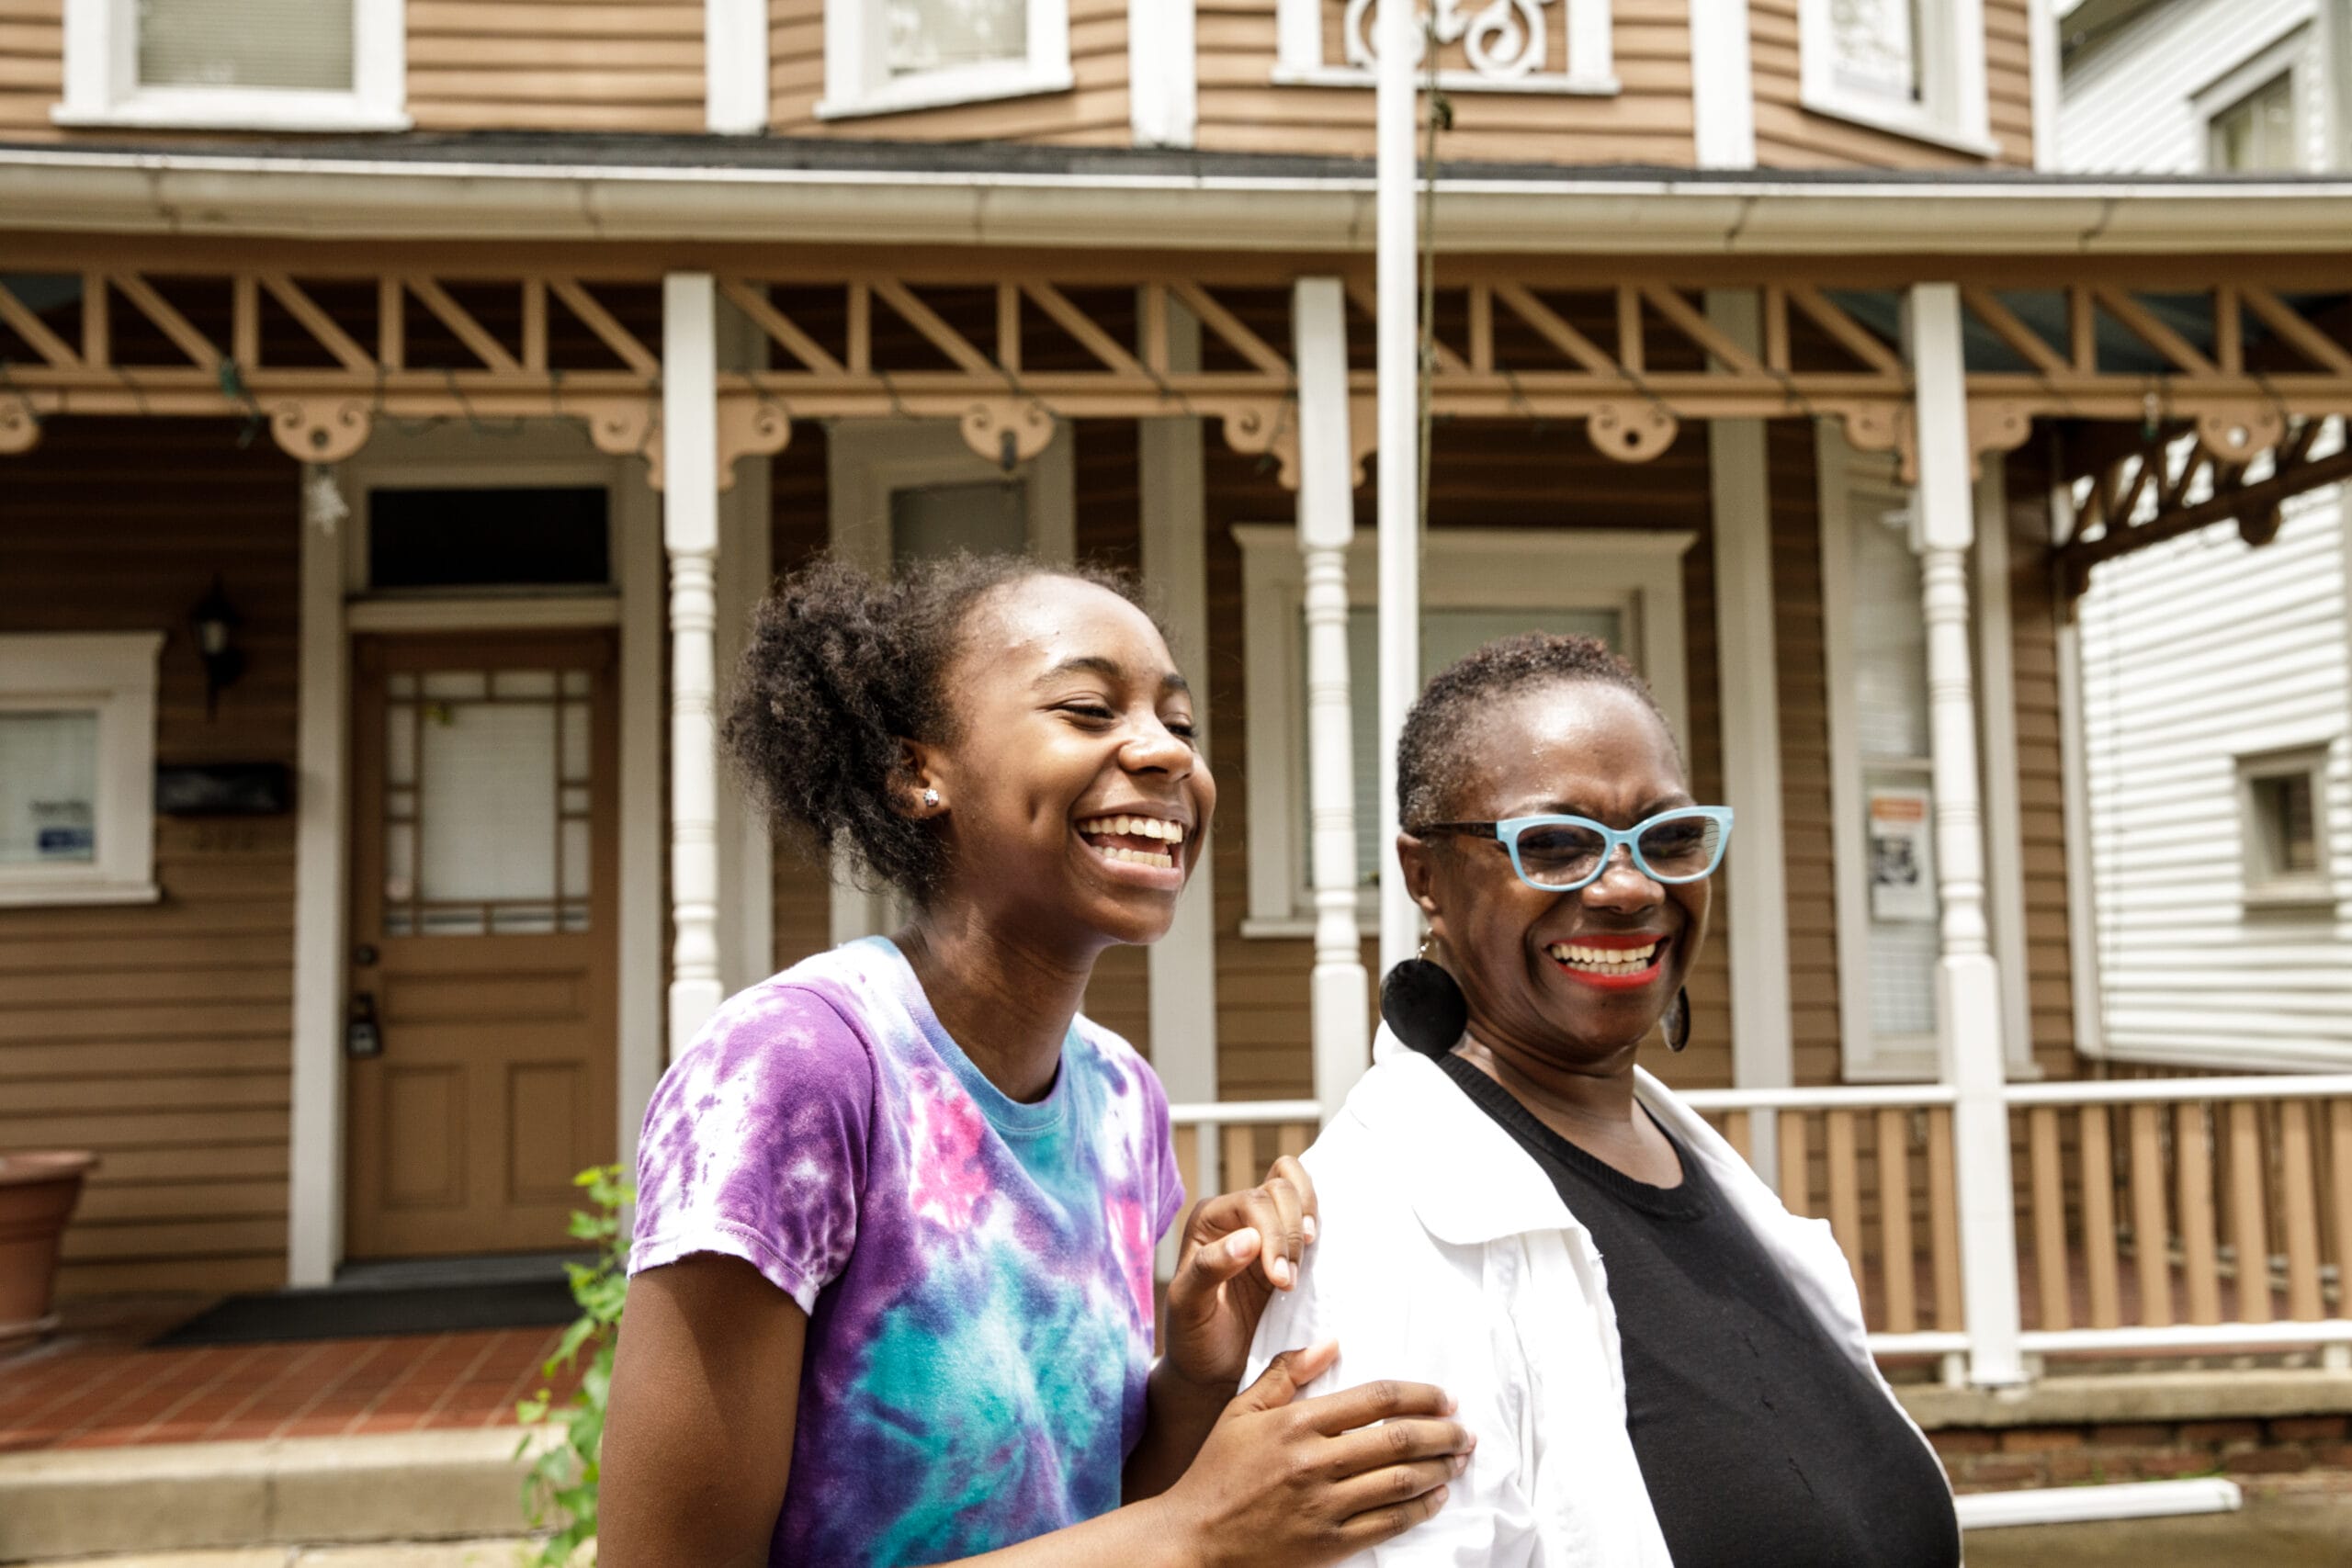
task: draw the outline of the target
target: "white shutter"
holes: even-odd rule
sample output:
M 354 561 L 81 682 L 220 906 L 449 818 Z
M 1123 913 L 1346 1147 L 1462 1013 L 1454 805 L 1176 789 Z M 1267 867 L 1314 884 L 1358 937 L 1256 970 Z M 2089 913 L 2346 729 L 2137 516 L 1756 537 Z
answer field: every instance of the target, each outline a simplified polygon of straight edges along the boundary
M 138 0 L 138 80 L 141 86 L 208 86 L 334 91 L 352 91 L 355 71 L 353 0 Z

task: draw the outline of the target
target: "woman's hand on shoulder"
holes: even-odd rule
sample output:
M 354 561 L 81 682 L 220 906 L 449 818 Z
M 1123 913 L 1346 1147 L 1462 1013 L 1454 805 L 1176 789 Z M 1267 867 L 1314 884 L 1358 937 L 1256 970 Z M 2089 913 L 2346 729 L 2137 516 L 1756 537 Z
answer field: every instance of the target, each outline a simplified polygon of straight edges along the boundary
M 1264 1181 L 1250 1189 L 1205 1200 L 1194 1206 L 1185 1223 L 1176 1270 L 1167 1291 L 1164 1348 L 1170 1366 L 1192 1383 L 1228 1393 L 1238 1385 L 1261 1316 L 1275 1291 L 1295 1288 L 1306 1247 L 1315 1238 L 1317 1223 L 1314 1185 L 1300 1160 L 1287 1155 L 1276 1160 Z
M 1446 1501 L 1450 1482 L 1465 1468 L 1476 1438 L 1453 1416 L 1453 1403 L 1442 1390 L 1421 1382 L 1375 1382 L 1325 1396 L 1300 1400 L 1297 1392 L 1329 1367 L 1339 1349 L 1335 1341 L 1278 1355 L 1260 1378 L 1228 1404 L 1192 1466 L 1159 1504 L 1175 1513 L 1203 1564 L 1326 1564 L 1387 1541 L 1432 1517 Z

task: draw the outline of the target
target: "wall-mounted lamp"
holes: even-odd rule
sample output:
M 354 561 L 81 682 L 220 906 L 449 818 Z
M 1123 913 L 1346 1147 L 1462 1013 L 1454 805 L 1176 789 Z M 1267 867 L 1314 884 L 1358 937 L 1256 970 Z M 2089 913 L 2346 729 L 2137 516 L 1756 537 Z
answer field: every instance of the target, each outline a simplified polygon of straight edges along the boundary
M 205 673 L 208 720 L 216 716 L 218 694 L 241 678 L 245 667 L 245 652 L 235 644 L 234 636 L 243 618 L 226 597 L 221 578 L 217 575 L 209 592 L 189 613 Z

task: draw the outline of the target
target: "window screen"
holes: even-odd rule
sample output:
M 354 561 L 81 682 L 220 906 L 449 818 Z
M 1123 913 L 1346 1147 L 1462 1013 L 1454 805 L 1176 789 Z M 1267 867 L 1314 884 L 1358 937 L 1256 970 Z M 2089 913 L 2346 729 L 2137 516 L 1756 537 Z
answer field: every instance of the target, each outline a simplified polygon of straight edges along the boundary
M 1831 0 L 1831 31 L 1836 58 L 1835 75 L 1840 86 L 1886 98 L 1917 103 L 1922 96 L 1918 46 L 1921 0 Z
M 473 489 L 392 489 L 373 491 L 368 499 L 369 586 L 374 589 L 471 589 L 599 586 L 611 582 L 608 493 L 601 487 L 560 488 L 506 487 Z
M 989 62 L 1026 60 L 1028 50 L 1026 0 L 887 0 L 888 39 L 886 58 L 890 75 L 899 76 Z
M 96 827 L 98 773 L 99 719 L 95 709 L 0 711 L 0 864 L 91 864 L 96 858 Z
M 353 0 L 137 0 L 138 82 L 143 86 L 233 87 L 348 92 L 354 87 Z

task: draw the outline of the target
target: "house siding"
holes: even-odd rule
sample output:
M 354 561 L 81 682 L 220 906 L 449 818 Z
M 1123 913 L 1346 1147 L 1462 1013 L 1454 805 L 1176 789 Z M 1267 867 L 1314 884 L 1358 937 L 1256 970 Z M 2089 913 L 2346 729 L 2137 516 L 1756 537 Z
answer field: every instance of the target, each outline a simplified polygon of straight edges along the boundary
M 532 130 L 623 132 L 701 131 L 707 125 L 703 0 L 408 0 L 408 108 L 419 130 Z
M 63 1244 L 62 1293 L 267 1289 L 285 1280 L 292 967 L 293 818 L 158 820 L 154 875 L 164 896 L 154 905 L 0 908 L 0 1148 L 80 1147 L 102 1156 Z M 159 763 L 295 761 L 298 549 L 297 468 L 266 439 L 243 443 L 233 421 L 55 419 L 34 451 L 8 458 L 0 490 L 0 630 L 11 632 L 164 630 L 157 711 Z M 244 621 L 238 637 L 250 666 L 209 717 L 186 617 L 218 571 Z
M 19 140 L 54 135 L 49 112 L 62 98 L 63 0 L 0 0 L 0 137 Z
M 2207 163 L 2206 128 L 2197 95 L 2290 32 L 2303 27 L 2298 78 L 2306 88 L 2327 80 L 2311 0 L 2178 0 L 2150 8 L 2067 62 L 2058 130 L 2058 160 L 2066 170 L 2098 173 L 2183 173 L 2202 170 Z M 2325 112 L 2321 92 L 2304 91 L 2298 107 L 2310 167 L 2325 165 Z
M 2342 872 L 2352 861 L 2352 749 L 2345 739 L 2352 689 L 2346 668 L 2346 536 L 2340 491 L 2332 487 L 2290 502 L 2276 542 L 2254 551 L 2230 528 L 2212 528 L 2101 567 L 2080 607 L 2090 828 L 2106 1047 L 2112 1055 L 2187 1065 L 2352 1066 L 2352 1001 L 2343 979 L 2352 969 L 2352 902 L 2344 897 Z M 2241 753 L 2325 741 L 2331 748 L 2320 815 L 2337 897 L 2319 908 L 2268 910 L 2245 907 L 2235 758 Z
M 2033 164 L 2030 0 L 1984 0 L 1988 128 L 1999 152 L 1990 160 L 1812 111 L 1802 101 L 1800 0 L 1750 0 L 1751 68 L 1754 85 L 1757 163 L 1763 167 L 1918 169 L 2001 164 L 2028 167 Z

